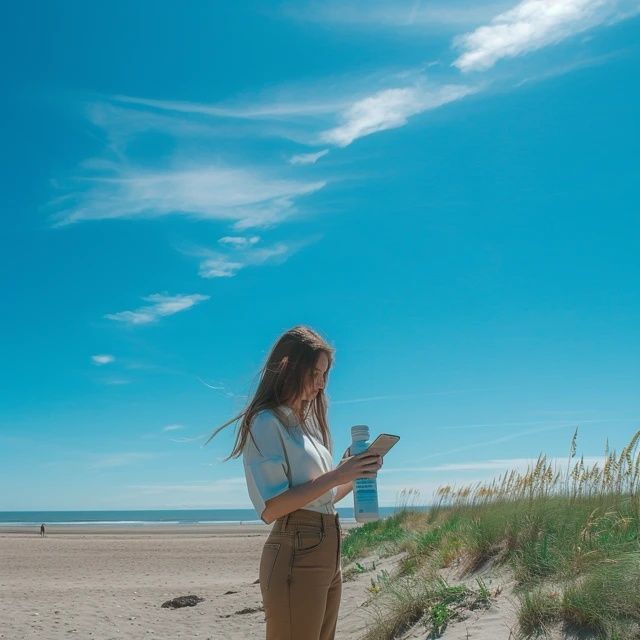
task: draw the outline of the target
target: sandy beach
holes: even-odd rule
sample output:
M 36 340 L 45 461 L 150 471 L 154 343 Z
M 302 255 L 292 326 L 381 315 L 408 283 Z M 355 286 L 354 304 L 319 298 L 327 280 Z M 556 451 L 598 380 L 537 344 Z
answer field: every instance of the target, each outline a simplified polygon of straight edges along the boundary
M 231 638 L 256 639 L 264 637 L 264 623 L 258 579 L 259 556 L 270 527 L 263 525 L 195 525 L 191 526 L 148 526 L 137 528 L 93 527 L 89 528 L 49 526 L 46 537 L 40 538 L 38 527 L 14 527 L 0 530 L 0 638 L 10 640 L 26 638 L 91 638 L 103 640 L 114 638 Z M 353 583 L 345 583 L 339 637 L 357 638 L 365 621 L 353 618 L 353 611 L 366 595 L 366 590 Z M 177 609 L 160 608 L 162 603 L 177 596 L 190 594 L 200 595 L 205 600 L 196 606 Z
M 87 640 L 200 638 L 204 639 L 259 640 L 264 638 L 265 628 L 258 577 L 259 557 L 270 526 L 248 524 L 239 526 L 217 525 L 118 527 L 48 527 L 46 537 L 40 538 L 38 527 L 8 527 L 0 530 L 0 640 L 81 638 Z M 355 640 L 363 637 L 372 615 L 366 606 L 372 600 L 368 588 L 375 573 L 369 571 L 345 580 L 336 637 L 341 640 Z M 504 599 L 489 611 L 463 624 L 448 628 L 442 637 L 446 640 L 469 639 L 496 640 L 509 638 L 513 621 L 511 603 Z M 403 554 L 383 558 L 375 555 L 359 559 L 367 567 L 375 560 L 376 571 L 394 573 Z M 178 596 L 194 594 L 205 599 L 195 606 L 176 609 L 161 608 L 162 603 Z M 415 627 L 402 636 L 406 640 L 426 637 L 424 627 Z M 343 531 L 359 525 L 343 523 Z

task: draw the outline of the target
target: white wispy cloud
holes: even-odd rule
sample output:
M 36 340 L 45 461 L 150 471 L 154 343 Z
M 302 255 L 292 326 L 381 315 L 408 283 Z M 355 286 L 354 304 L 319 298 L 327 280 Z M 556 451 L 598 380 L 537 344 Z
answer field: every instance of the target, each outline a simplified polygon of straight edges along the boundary
M 300 95 L 292 94 L 292 88 L 283 87 L 279 92 L 287 97 L 274 98 L 269 102 L 260 102 L 259 98 L 253 103 L 224 106 L 118 96 L 112 98 L 139 107 L 156 109 L 162 112 L 213 118 L 256 119 L 281 123 L 285 128 L 280 130 L 281 135 L 308 144 L 328 144 L 332 146 L 344 147 L 362 136 L 405 125 L 410 117 L 459 99 L 479 89 L 461 84 L 430 84 L 426 82 L 424 72 L 432 63 L 414 68 L 391 72 L 380 71 L 357 79 L 327 79 L 314 82 L 313 91 L 308 87 L 299 88 Z M 317 151 L 292 155 L 288 162 L 293 165 L 313 164 L 328 153 L 328 148 Z M 287 123 L 291 131 L 286 133 Z M 317 185 L 314 190 L 325 185 Z
M 107 151 L 119 161 L 128 162 L 128 148 L 132 139 L 150 132 L 158 133 L 169 138 L 182 141 L 192 139 L 207 141 L 226 135 L 228 130 L 224 122 L 216 122 L 209 119 L 194 118 L 186 116 L 182 117 L 177 112 L 138 108 L 125 104 L 118 104 L 108 98 L 89 101 L 84 104 L 83 115 L 99 132 L 105 143 Z M 81 163 L 81 167 L 88 169 L 110 166 L 110 162 L 103 158 L 88 158 Z
M 293 165 L 303 165 L 314 164 L 321 158 L 325 156 L 329 153 L 329 149 L 325 149 L 320 151 L 313 153 L 300 154 L 294 155 L 289 159 L 289 163 Z
M 228 256 L 212 254 L 212 256 L 202 261 L 199 270 L 199 276 L 206 278 L 227 278 L 235 276 L 247 264 L 229 259 Z
M 481 71 L 491 68 L 498 60 L 518 56 L 554 44 L 599 25 L 612 23 L 636 14 L 640 11 L 640 3 L 636 0 L 524 0 L 514 7 L 494 17 L 489 24 L 478 27 L 473 31 L 454 38 L 454 46 L 463 51 L 453 64 L 462 71 Z
M 581 56 L 576 59 L 549 66 L 543 70 L 539 70 L 532 74 L 524 77 L 517 81 L 514 86 L 518 88 L 525 85 L 539 83 L 555 77 L 565 75 L 574 71 L 595 66 L 601 65 L 624 54 L 624 50 L 616 50 L 601 55 L 591 56 Z
M 225 507 L 238 508 L 248 504 L 246 480 L 243 476 L 231 476 L 233 477 L 202 480 L 195 480 L 191 482 L 132 484 L 127 487 L 127 496 L 146 496 L 151 497 L 156 496 L 161 499 L 163 505 L 170 504 L 186 508 L 203 508 L 207 509 Z
M 244 248 L 255 244 L 260 241 L 260 236 L 241 237 L 243 236 L 226 236 L 219 239 L 218 242 L 221 244 L 238 248 Z
M 351 104 L 340 116 L 341 124 L 320 134 L 320 141 L 342 147 L 349 145 L 356 139 L 377 132 L 405 125 L 410 117 L 460 99 L 478 90 L 470 86 L 453 84 L 441 86 L 427 87 L 421 84 L 399 88 L 384 89 Z
M 51 181 L 61 193 L 46 205 L 52 227 L 61 227 L 83 221 L 114 219 L 151 219 L 170 215 L 229 223 L 236 230 L 272 226 L 296 214 L 298 210 L 298 199 L 325 187 L 325 180 L 304 180 L 292 176 L 292 169 L 286 165 L 267 165 L 263 160 L 225 161 L 217 151 L 217 141 L 234 130 L 245 139 L 255 138 L 265 123 L 256 124 L 250 133 L 243 123 L 231 124 L 218 118 L 223 115 L 240 119 L 253 117 L 262 108 L 228 108 L 171 101 L 159 101 L 122 96 L 113 96 L 85 102 L 82 113 L 98 131 L 94 135 L 103 140 L 104 147 L 100 155 L 85 159 L 71 176 Z M 150 131 L 171 142 L 172 151 L 159 161 L 156 153 L 151 155 L 146 144 L 135 144 Z M 282 104 L 276 101 L 271 108 L 265 107 L 264 116 L 276 118 Z M 291 109 L 305 111 L 302 102 Z M 331 109 L 327 103 L 320 110 Z
M 420 478 L 412 477 L 414 478 L 407 478 L 405 481 L 393 482 L 386 481 L 379 483 L 378 494 L 380 506 L 399 506 L 405 504 L 408 506 L 419 506 L 432 504 L 432 497 L 435 493 L 442 483 L 438 481 L 427 482 Z M 409 500 L 402 494 L 409 490 L 413 492 Z
M 120 95 L 110 97 L 120 103 L 149 107 L 162 111 L 176 112 L 185 114 L 209 116 L 219 118 L 260 119 L 273 119 L 293 117 L 314 116 L 335 112 L 344 106 L 344 101 L 340 97 L 319 99 L 315 97 L 293 99 L 287 96 L 279 99 L 256 101 L 249 104 L 238 104 L 222 105 L 199 103 L 183 101 L 159 100 Z
M 226 167 L 218 165 L 195 166 L 197 167 L 157 170 L 144 170 L 127 167 L 119 169 L 117 175 L 110 177 L 88 177 L 82 180 L 84 189 L 76 193 L 71 204 L 67 200 L 53 217 L 55 226 L 59 227 L 83 220 L 126 218 L 151 218 L 175 214 L 198 218 L 228 221 L 240 229 L 271 224 L 282 220 L 295 212 L 294 198 L 315 192 L 326 185 L 323 181 L 308 182 L 297 180 L 272 178 L 254 169 Z
M 504 422 L 474 423 L 456 425 L 436 426 L 432 428 L 446 431 L 455 430 L 472 430 L 486 428 L 492 429 L 519 426 L 536 426 L 545 429 L 551 429 L 591 424 L 621 422 L 625 422 L 629 419 L 612 417 L 599 419 L 585 418 L 577 416 L 570 421 L 568 419 L 558 420 L 544 420 L 526 421 Z
M 209 299 L 208 295 L 197 294 L 185 295 L 176 295 L 172 296 L 158 293 L 143 297 L 143 300 L 153 303 L 138 308 L 132 311 L 130 310 L 105 315 L 106 318 L 134 325 L 148 324 L 155 322 L 160 318 L 184 311 L 191 308 L 198 303 Z
M 411 499 L 411 504 L 431 504 L 436 491 L 440 487 L 445 485 L 458 486 L 467 486 L 479 483 L 487 483 L 513 470 L 523 474 L 537 463 L 537 458 L 508 458 L 454 462 L 431 466 L 382 467 L 379 473 L 379 498 L 381 504 L 394 505 L 402 502 L 400 492 L 410 490 L 417 491 L 420 495 Z M 546 458 L 554 470 L 565 473 L 568 467 L 572 468 L 580 460 L 579 456 L 572 459 L 567 456 L 563 457 Z M 597 464 L 601 469 L 605 460 L 604 456 L 584 456 L 583 461 L 586 468 L 591 468 Z
M 134 464 L 143 461 L 152 459 L 158 456 L 157 454 L 146 452 L 122 452 L 124 453 L 105 454 L 107 455 L 96 456 L 94 460 L 90 465 L 93 469 L 99 469 L 112 468 Z
M 468 393 L 478 390 L 472 389 L 451 389 L 453 390 L 431 391 L 427 391 L 415 393 L 408 393 L 388 394 L 372 396 L 359 397 L 344 399 L 332 400 L 331 405 L 341 405 L 365 403 L 381 401 L 391 401 L 422 398 L 426 397 L 454 395 Z
M 241 269 L 267 264 L 282 264 L 292 255 L 307 245 L 318 240 L 319 236 L 310 237 L 304 240 L 281 242 L 266 246 L 258 246 L 259 238 L 253 235 L 244 242 L 241 237 L 232 237 L 234 242 L 228 242 L 228 238 L 222 238 L 226 241 L 221 244 L 232 246 L 232 251 L 227 253 L 201 246 L 191 247 L 183 247 L 181 250 L 184 254 L 200 258 L 199 275 L 204 278 L 227 278 L 235 276 Z
M 241 394 L 237 394 L 229 389 L 222 383 L 217 383 L 211 384 L 202 379 L 201 377 L 197 376 L 197 379 L 206 387 L 212 390 L 222 392 L 226 397 L 239 398 L 245 398 L 248 396 Z
M 188 437 L 186 436 L 182 437 L 170 438 L 170 441 L 178 443 L 191 443 L 203 440 L 207 437 L 207 434 L 197 435 L 198 436 Z
M 231 489 L 236 487 L 240 489 L 245 489 L 246 484 L 246 480 L 244 476 L 237 476 L 235 477 L 223 478 L 215 480 L 203 480 L 174 484 L 165 483 L 149 484 L 135 484 L 129 485 L 129 488 L 143 494 L 149 495 L 158 494 L 163 495 L 171 493 L 191 493 L 217 496 L 221 490 L 227 488 Z
M 537 427 L 533 429 L 529 429 L 482 441 L 473 442 L 457 447 L 443 451 L 440 451 L 421 458 L 417 461 L 423 461 L 434 458 L 470 450 L 479 450 L 485 447 L 512 441 L 529 435 L 533 435 L 550 431 L 566 429 L 575 429 L 576 424 L 575 422 L 561 424 L 555 423 Z M 585 424 L 584 420 L 581 424 Z
M 507 459 L 492 459 L 480 461 L 471 461 L 459 462 L 430 466 L 412 466 L 384 469 L 380 472 L 393 473 L 405 473 L 461 472 L 476 471 L 492 471 L 501 472 L 514 470 L 522 471 L 536 464 L 537 458 L 509 458 Z M 566 470 L 568 463 L 575 464 L 580 458 L 571 459 L 567 457 L 555 457 L 546 459 L 553 467 Z M 604 456 L 584 456 L 583 460 L 584 466 L 602 465 L 605 460 Z
M 109 354 L 97 354 L 90 357 L 95 365 L 100 366 L 111 363 L 115 360 L 114 356 Z
M 166 432 L 174 431 L 184 429 L 184 425 L 178 424 L 171 424 L 164 427 L 163 426 L 163 431 Z
M 320 2 L 304 2 L 297 0 L 283 6 L 284 13 L 298 20 L 348 25 L 378 26 L 383 27 L 398 28 L 416 26 L 423 31 L 467 27 L 489 18 L 506 5 L 505 0 L 477 3 L 458 0 L 432 1 L 425 3 L 418 0 L 324 0 Z
M 209 256 L 200 262 L 199 275 L 205 278 L 234 277 L 240 270 L 250 266 L 254 266 L 277 260 L 281 262 L 285 260 L 292 252 L 286 244 L 279 243 L 271 247 L 264 248 L 258 251 L 244 251 L 240 257 L 231 257 L 227 255 L 223 255 L 212 251 Z

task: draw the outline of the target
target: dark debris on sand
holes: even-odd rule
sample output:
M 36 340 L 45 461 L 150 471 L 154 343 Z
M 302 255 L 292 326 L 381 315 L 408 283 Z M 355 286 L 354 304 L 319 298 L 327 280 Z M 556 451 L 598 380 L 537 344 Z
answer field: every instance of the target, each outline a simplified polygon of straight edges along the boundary
M 205 599 L 195 595 L 188 595 L 186 596 L 180 596 L 165 602 L 160 606 L 163 608 L 179 608 L 189 606 L 194 606 L 201 602 Z

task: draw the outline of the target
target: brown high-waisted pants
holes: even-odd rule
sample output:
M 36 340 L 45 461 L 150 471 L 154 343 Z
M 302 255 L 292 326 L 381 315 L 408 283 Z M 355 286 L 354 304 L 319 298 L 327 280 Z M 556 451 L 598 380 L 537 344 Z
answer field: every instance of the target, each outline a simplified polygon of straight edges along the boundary
M 338 514 L 328 514 L 300 508 L 276 520 L 264 545 L 261 557 L 259 575 L 266 620 L 266 640 L 334 640 L 342 588 L 341 553 L 341 531 Z

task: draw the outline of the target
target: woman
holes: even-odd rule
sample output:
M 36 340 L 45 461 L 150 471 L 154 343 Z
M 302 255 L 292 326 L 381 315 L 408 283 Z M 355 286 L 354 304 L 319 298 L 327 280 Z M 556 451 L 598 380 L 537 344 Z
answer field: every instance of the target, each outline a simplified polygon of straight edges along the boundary
M 374 477 L 383 464 L 381 456 L 364 454 L 348 457 L 349 448 L 336 468 L 332 460 L 332 441 L 327 422 L 327 405 L 324 391 L 334 351 L 315 331 L 299 325 L 284 333 L 274 345 L 263 368 L 257 390 L 243 412 L 216 430 L 208 441 L 227 425 L 241 420 L 233 451 L 226 459 L 242 454 L 249 495 L 261 519 L 267 524 L 274 523 L 262 551 L 259 570 L 260 586 L 265 611 L 267 640 L 329 640 L 334 638 L 342 588 L 342 577 L 340 560 L 341 532 L 338 514 L 334 505 L 352 490 L 354 478 Z

